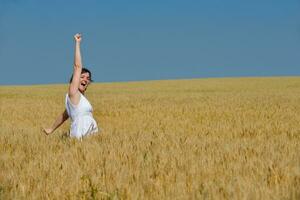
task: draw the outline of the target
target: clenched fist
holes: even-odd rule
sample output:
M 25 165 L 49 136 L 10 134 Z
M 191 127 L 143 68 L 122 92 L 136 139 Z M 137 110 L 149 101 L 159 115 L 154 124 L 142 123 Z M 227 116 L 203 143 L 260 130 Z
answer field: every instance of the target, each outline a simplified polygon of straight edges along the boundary
M 81 42 L 82 37 L 80 33 L 78 33 L 74 35 L 74 38 L 76 42 Z

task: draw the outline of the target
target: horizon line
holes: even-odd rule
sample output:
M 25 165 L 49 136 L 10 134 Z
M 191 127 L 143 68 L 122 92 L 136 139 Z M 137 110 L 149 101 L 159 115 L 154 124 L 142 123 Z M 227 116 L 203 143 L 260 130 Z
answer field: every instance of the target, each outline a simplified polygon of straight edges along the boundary
M 300 78 L 300 75 L 264 75 L 258 76 L 260 75 L 256 75 L 254 76 L 217 76 L 201 77 L 179 78 L 156 79 L 133 80 L 115 81 L 108 81 L 92 82 L 92 84 L 101 84 L 106 83 L 104 84 L 115 83 L 127 83 L 146 82 L 151 82 L 164 81 L 187 80 L 206 79 L 229 79 L 248 78 Z M 26 84 L 0 84 L 0 87 L 19 86 L 30 86 L 57 85 L 66 85 L 70 84 L 68 82 L 62 83 L 59 82 L 55 83 L 46 83 Z

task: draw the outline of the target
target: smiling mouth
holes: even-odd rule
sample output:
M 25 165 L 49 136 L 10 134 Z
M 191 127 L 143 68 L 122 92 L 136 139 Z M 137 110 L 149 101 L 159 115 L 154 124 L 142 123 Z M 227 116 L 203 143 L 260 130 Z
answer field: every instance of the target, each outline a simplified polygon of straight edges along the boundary
M 85 83 L 81 83 L 81 85 L 85 87 L 87 85 Z

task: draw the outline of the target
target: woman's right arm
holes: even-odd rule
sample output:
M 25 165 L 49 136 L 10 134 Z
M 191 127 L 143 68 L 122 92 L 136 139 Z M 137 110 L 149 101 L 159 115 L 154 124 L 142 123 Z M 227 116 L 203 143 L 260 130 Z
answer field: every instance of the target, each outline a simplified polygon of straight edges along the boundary
M 78 90 L 80 83 L 80 77 L 82 69 L 82 61 L 80 49 L 81 39 L 82 39 L 81 34 L 76 34 L 74 35 L 75 45 L 75 49 L 74 64 L 73 77 L 71 82 L 69 86 L 69 89 L 68 94 L 72 103 L 76 106 L 79 102 L 80 98 L 79 90 Z
M 67 111 L 66 110 L 61 114 L 59 115 L 53 124 L 50 128 L 43 128 L 43 130 L 47 135 L 52 133 L 61 125 L 69 118 Z

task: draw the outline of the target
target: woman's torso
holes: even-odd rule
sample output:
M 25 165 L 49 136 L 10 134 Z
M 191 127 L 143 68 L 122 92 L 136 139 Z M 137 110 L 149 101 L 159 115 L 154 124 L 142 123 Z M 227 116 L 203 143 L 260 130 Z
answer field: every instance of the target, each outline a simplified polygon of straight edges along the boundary
M 81 138 L 82 137 L 86 135 L 94 133 L 98 131 L 97 123 L 94 119 L 92 114 L 93 110 L 91 105 L 84 95 L 83 96 L 80 92 L 80 100 L 78 104 L 76 105 L 72 104 L 68 94 L 66 94 L 66 109 L 69 116 L 71 120 L 71 126 L 70 133 L 71 137 Z

